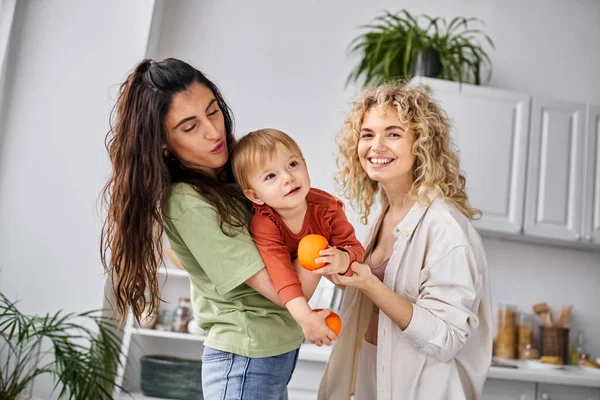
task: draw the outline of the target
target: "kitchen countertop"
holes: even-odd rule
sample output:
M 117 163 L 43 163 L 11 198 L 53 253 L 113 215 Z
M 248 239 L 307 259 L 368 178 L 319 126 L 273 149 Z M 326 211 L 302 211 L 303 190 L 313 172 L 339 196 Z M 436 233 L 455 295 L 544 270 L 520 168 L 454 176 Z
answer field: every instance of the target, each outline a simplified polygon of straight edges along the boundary
M 561 369 L 544 369 L 528 367 L 526 361 L 512 360 L 509 361 L 503 360 L 503 362 L 517 366 L 519 368 L 510 368 L 495 366 L 491 366 L 488 373 L 488 378 L 495 379 L 554 384 L 600 388 L 600 372 L 591 371 L 575 366 L 566 366 Z M 330 348 L 326 346 L 320 347 L 310 344 L 302 344 L 300 351 L 299 362 L 313 362 L 326 363 L 330 355 Z
M 576 366 L 566 366 L 561 369 L 550 369 L 532 368 L 527 366 L 526 362 L 520 361 L 511 361 L 510 363 L 519 367 L 517 368 L 510 368 L 495 366 L 491 366 L 487 378 L 519 381 L 577 386 L 594 387 L 600 388 L 600 371 L 592 371 Z

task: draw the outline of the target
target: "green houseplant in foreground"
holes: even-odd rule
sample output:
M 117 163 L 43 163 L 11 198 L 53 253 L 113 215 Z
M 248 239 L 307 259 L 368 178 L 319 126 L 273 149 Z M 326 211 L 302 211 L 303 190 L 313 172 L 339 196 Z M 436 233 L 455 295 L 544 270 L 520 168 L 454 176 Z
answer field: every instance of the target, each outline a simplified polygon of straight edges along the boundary
M 376 17 L 372 23 L 361 27 L 366 31 L 351 41 L 349 53 L 359 56 L 359 61 L 348 77 L 347 83 L 360 82 L 365 86 L 399 79 L 407 79 L 416 75 L 422 75 L 460 82 L 469 82 L 478 85 L 482 84 L 482 76 L 487 69 L 486 82 L 491 77 L 492 69 L 491 60 L 478 39 L 484 39 L 493 50 L 494 45 L 489 36 L 479 29 L 472 29 L 469 24 L 484 22 L 476 18 L 455 17 L 449 23 L 442 17 L 433 18 L 426 15 L 415 17 L 404 9 L 395 14 L 385 11 L 383 15 Z
M 61 311 L 43 316 L 31 316 L 23 314 L 4 294 L 0 293 L 0 399 L 7 400 L 19 399 L 37 376 L 48 374 L 52 376 L 60 398 L 80 400 L 98 399 L 111 399 L 114 379 L 119 362 L 120 348 L 120 339 L 115 333 L 114 326 L 108 318 L 101 316 L 99 312 L 67 313 Z

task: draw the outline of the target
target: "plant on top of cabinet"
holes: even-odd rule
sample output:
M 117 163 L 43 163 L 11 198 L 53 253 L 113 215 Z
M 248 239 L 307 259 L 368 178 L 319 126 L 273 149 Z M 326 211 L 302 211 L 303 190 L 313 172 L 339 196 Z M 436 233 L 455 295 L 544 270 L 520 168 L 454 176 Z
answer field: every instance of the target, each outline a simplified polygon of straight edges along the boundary
M 359 54 L 360 60 L 348 77 L 346 84 L 362 81 L 363 85 L 377 84 L 398 79 L 405 79 L 415 76 L 424 76 L 481 85 L 483 72 L 487 70 L 486 83 L 490 79 L 492 71 L 491 60 L 478 39 L 484 39 L 493 50 L 494 44 L 488 35 L 481 30 L 470 28 L 469 23 L 484 23 L 478 18 L 455 17 L 448 23 L 445 18 L 423 15 L 415 17 L 406 10 L 402 10 L 394 14 L 386 10 L 383 15 L 376 17 L 372 23 L 359 27 L 367 30 L 350 42 L 349 54 Z M 424 29 L 419 22 L 419 17 L 425 20 Z

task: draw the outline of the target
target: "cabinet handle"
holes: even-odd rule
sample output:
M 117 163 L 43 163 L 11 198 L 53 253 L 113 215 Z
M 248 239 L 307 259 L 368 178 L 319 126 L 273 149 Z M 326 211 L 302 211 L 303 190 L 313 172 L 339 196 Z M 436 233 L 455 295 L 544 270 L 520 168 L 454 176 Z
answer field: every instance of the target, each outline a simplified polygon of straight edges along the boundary
M 578 242 L 581 238 L 581 235 L 578 233 L 575 234 L 575 238 Z
M 546 392 L 544 392 L 543 394 L 542 392 L 541 399 L 544 400 L 551 400 L 551 399 L 550 395 Z
M 592 239 L 591 235 L 587 234 L 584 236 L 584 239 L 587 241 L 592 241 Z

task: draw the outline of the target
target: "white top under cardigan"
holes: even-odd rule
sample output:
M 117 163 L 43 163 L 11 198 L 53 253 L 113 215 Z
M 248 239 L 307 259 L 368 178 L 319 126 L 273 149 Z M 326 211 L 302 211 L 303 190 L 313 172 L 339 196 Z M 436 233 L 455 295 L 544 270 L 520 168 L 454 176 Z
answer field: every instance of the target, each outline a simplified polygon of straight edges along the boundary
M 413 304 L 413 317 L 404 332 L 383 312 L 379 313 L 377 364 L 377 400 L 438 400 L 479 399 L 491 363 L 493 334 L 488 268 L 481 239 L 469 220 L 451 204 L 430 191 L 431 205 L 415 204 L 406 216 L 394 229 L 395 243 L 384 278 L 384 284 Z M 372 310 L 372 301 L 358 289 L 346 287 L 340 313 L 343 320 L 342 333 L 327 364 L 319 390 L 318 400 L 348 400 L 354 391 L 358 358 Z M 382 195 L 382 210 L 365 251 L 370 252 L 388 203 Z

